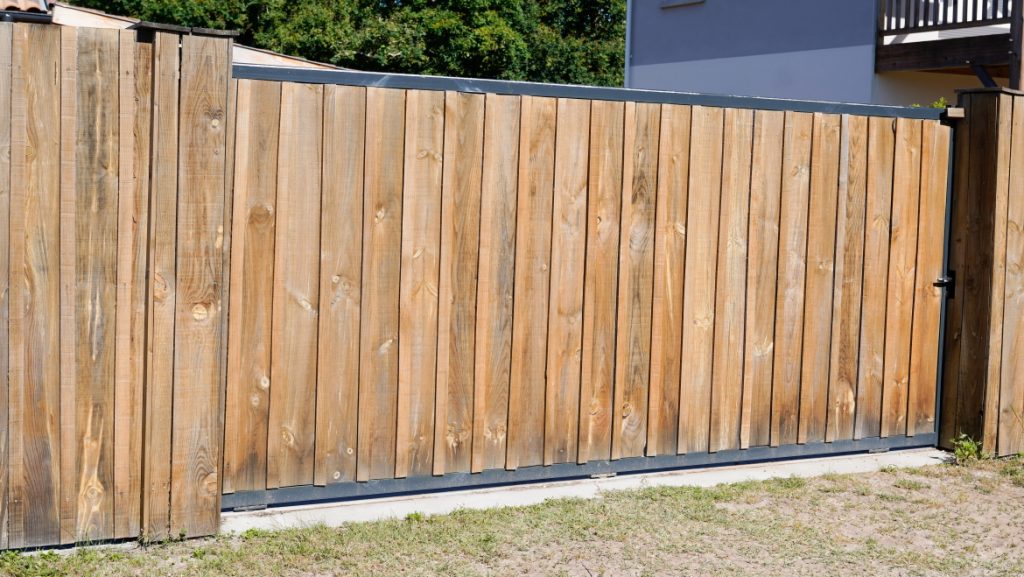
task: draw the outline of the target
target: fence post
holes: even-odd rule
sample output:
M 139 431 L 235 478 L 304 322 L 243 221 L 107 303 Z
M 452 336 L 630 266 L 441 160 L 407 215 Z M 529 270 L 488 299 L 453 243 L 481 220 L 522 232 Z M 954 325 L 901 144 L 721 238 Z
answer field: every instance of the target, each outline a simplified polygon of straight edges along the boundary
M 962 433 L 982 442 L 984 452 L 1000 455 L 1015 454 L 1024 448 L 1024 267 L 1024 94 L 1006 89 L 983 89 L 960 92 L 959 103 L 966 115 L 957 130 L 948 268 L 956 277 L 956 288 L 947 307 L 940 441 L 943 446 L 950 446 L 954 437 Z

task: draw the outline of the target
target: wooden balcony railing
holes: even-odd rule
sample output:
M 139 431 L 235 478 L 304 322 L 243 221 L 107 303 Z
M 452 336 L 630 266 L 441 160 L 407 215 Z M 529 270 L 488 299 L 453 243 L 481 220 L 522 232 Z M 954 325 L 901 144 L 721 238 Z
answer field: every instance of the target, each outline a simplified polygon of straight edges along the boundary
M 880 0 L 879 34 L 887 35 L 971 27 L 1012 22 L 1015 0 Z

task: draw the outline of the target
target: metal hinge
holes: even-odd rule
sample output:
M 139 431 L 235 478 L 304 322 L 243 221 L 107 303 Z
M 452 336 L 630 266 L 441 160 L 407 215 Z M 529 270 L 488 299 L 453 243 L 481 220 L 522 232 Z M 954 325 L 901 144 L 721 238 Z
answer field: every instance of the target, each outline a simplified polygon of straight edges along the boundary
M 258 511 L 267 509 L 267 504 L 259 504 L 257 505 L 253 505 L 236 507 L 232 510 L 235 512 L 245 512 Z
M 604 473 L 598 473 L 592 474 L 590 478 L 595 479 L 610 478 L 618 476 L 616 472 L 608 472 Z
M 870 454 L 883 453 L 887 453 L 890 449 L 887 447 L 877 447 L 868 450 L 869 455 Z
M 941 276 L 934 281 L 933 286 L 945 289 L 945 294 L 947 299 L 951 299 L 955 298 L 956 276 L 955 271 L 950 270 L 946 276 Z

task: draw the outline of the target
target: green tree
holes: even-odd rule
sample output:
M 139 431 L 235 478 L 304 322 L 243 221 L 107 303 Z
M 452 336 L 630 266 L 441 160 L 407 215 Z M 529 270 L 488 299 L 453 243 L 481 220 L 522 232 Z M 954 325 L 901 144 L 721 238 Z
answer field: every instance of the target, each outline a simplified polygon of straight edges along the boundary
M 309 0 L 301 2 L 279 0 L 77 0 L 80 5 L 157 22 L 237 30 L 242 43 L 318 61 L 364 70 L 614 86 L 622 85 L 625 25 L 625 0 Z

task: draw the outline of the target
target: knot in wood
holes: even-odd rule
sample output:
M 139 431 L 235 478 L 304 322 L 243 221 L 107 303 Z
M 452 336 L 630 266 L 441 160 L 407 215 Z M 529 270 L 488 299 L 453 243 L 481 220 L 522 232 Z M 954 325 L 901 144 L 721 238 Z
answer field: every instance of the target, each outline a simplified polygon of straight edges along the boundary
M 199 321 L 203 321 L 207 319 L 209 315 L 208 307 L 202 303 L 198 303 L 192 306 L 192 315 L 195 320 Z

